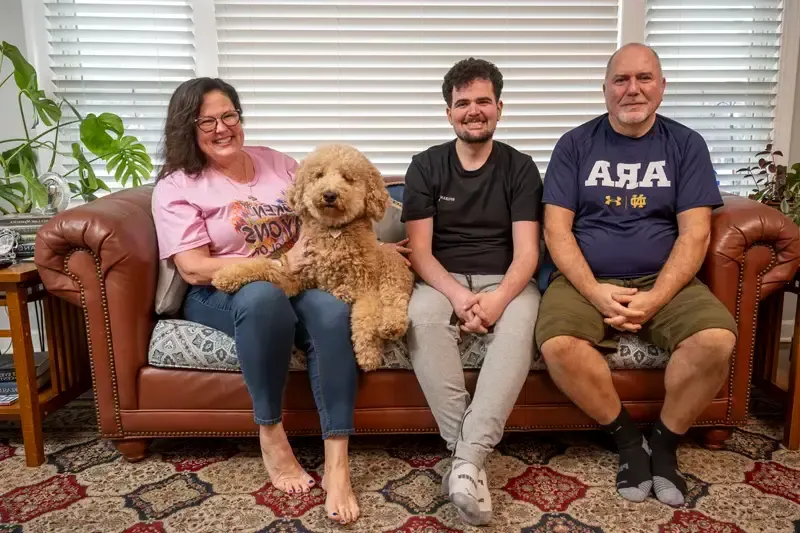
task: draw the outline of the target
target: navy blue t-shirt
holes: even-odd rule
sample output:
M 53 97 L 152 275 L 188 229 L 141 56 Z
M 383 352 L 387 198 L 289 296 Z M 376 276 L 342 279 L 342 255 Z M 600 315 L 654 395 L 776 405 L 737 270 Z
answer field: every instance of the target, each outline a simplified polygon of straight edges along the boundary
M 544 183 L 543 202 L 560 206 L 575 212 L 573 231 L 579 246 L 596 278 L 634 278 L 658 273 L 668 258 L 678 235 L 677 214 L 688 209 L 704 206 L 718 207 L 722 202 L 706 143 L 698 133 L 675 121 L 659 115 L 650 131 L 640 138 L 631 138 L 613 131 L 607 113 L 568 132 L 558 141 L 547 169 Z

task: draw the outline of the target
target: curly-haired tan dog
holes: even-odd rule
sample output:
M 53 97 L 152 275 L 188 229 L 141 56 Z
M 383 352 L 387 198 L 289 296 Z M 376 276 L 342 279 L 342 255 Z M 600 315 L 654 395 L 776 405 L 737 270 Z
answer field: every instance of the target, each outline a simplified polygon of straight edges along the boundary
M 302 259 L 294 265 L 285 259 L 257 258 L 248 263 L 224 267 L 214 276 L 213 285 L 224 292 L 234 292 L 249 282 L 263 280 L 276 284 L 291 296 L 309 288 L 319 288 L 352 305 L 351 318 L 352 338 L 358 365 L 365 370 L 373 370 L 382 363 L 383 340 L 399 338 L 406 333 L 408 322 L 408 305 L 413 284 L 413 275 L 400 255 L 392 247 L 379 245 L 371 223 L 383 217 L 389 203 L 389 196 L 380 173 L 364 155 L 353 147 L 341 145 L 327 145 L 319 148 L 304 159 L 297 171 L 295 181 L 287 192 L 287 202 L 300 219 Z

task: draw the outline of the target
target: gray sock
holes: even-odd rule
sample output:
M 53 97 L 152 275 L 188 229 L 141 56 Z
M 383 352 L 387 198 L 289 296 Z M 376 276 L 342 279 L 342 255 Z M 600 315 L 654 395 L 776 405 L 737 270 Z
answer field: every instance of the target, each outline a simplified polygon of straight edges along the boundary
M 649 496 L 653 483 L 650 467 L 650 449 L 645 438 L 638 429 L 623 405 L 617 418 L 611 423 L 604 427 L 614 439 L 619 453 L 619 465 L 616 480 L 617 492 L 626 499 L 635 502 L 642 502 Z
M 658 500 L 670 506 L 679 506 L 684 505 L 687 488 L 686 483 L 678 468 L 677 459 L 677 447 L 681 436 L 669 430 L 660 419 L 654 426 L 650 441 L 652 447 L 651 464 L 655 493 Z

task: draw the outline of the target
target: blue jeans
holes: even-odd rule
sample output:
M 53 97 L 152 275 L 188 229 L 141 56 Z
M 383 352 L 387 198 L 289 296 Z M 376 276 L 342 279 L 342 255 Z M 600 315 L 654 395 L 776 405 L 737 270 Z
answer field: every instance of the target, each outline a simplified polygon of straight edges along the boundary
M 289 299 L 281 289 L 267 282 L 260 281 L 247 284 L 234 294 L 228 294 L 209 286 L 191 286 L 184 302 L 183 312 L 186 319 L 217 329 L 233 337 L 245 383 L 252 398 L 255 422 L 261 425 L 275 424 L 281 421 L 283 394 L 288 375 L 291 352 L 294 344 L 306 353 L 309 378 L 319 413 L 323 439 L 333 435 L 349 435 L 354 433 L 354 407 L 357 390 L 357 368 L 351 338 L 349 306 L 328 293 L 318 290 L 309 290 Z

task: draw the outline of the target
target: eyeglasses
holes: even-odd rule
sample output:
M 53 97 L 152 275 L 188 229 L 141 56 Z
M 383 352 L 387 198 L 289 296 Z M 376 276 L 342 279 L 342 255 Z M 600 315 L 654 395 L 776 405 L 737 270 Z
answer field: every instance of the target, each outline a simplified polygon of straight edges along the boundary
M 194 121 L 198 128 L 205 132 L 209 133 L 215 131 L 217 128 L 217 123 L 218 119 L 215 117 L 205 116 L 207 117 L 199 117 Z M 236 125 L 240 122 L 240 111 L 229 111 L 222 115 L 219 120 L 228 127 L 232 127 Z

